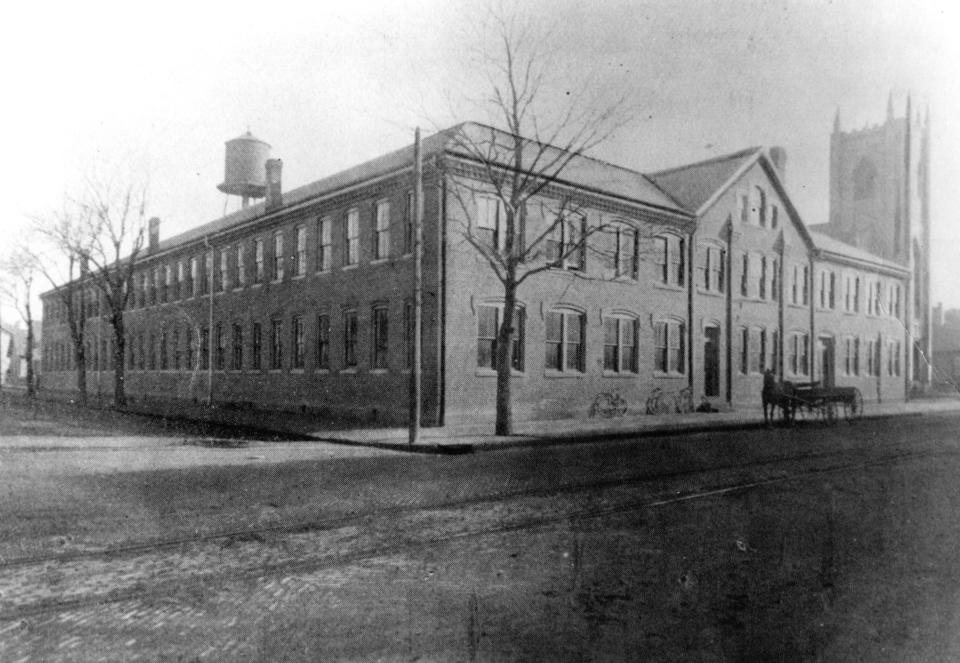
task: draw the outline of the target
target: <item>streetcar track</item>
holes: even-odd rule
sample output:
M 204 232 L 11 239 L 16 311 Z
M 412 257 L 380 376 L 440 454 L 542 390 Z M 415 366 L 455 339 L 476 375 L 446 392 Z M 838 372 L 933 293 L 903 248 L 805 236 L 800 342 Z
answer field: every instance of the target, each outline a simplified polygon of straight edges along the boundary
M 266 534 L 296 534 L 333 530 L 379 517 L 425 511 L 462 508 L 473 505 L 547 495 L 568 494 L 621 487 L 639 483 L 679 479 L 709 472 L 718 472 L 742 469 L 754 469 L 797 461 L 814 460 L 861 453 L 863 449 L 828 451 L 811 454 L 799 454 L 749 462 L 626 476 L 504 491 L 447 500 L 379 507 L 358 513 L 352 513 L 325 519 L 303 520 L 291 523 L 279 523 L 257 527 L 223 530 L 194 535 L 127 543 L 105 548 L 41 554 L 0 560 L 0 571 L 9 569 L 49 563 L 66 563 L 86 559 L 109 559 L 134 554 L 144 553 L 226 539 L 241 539 Z M 900 445 L 892 443 L 883 446 L 881 450 Z
M 742 463 L 683 469 L 585 481 L 573 481 L 564 484 L 517 489 L 431 502 L 421 502 L 374 508 L 365 511 L 327 518 L 225 530 L 164 539 L 131 542 L 109 547 L 40 554 L 0 560 L 0 570 L 50 563 L 65 563 L 85 559 L 112 558 L 227 539 L 240 539 L 266 534 L 295 534 L 336 529 L 372 518 L 422 511 L 459 508 L 473 505 L 527 497 L 603 490 L 641 483 L 678 479 L 708 472 L 720 472 L 743 469 L 753 469 L 790 462 L 821 459 L 861 453 L 863 449 L 827 451 L 811 454 L 798 454 Z M 881 446 L 881 450 L 899 446 L 898 442 Z
M 900 453 L 856 463 L 809 469 L 780 476 L 759 479 L 656 499 L 645 498 L 622 501 L 611 505 L 567 510 L 557 513 L 522 517 L 510 522 L 464 529 L 419 539 L 396 540 L 364 546 L 349 552 L 340 551 L 316 557 L 257 564 L 242 568 L 191 574 L 150 584 L 138 583 L 130 587 L 97 594 L 89 594 L 63 599 L 42 599 L 36 602 L 0 611 L 0 622 L 47 614 L 55 614 L 86 607 L 112 604 L 144 598 L 168 596 L 183 588 L 187 582 L 204 583 L 263 578 L 284 573 L 305 573 L 351 565 L 360 562 L 454 542 L 513 532 L 537 529 L 571 521 L 601 518 L 644 509 L 650 509 L 721 496 L 767 486 L 894 463 L 905 460 L 943 455 L 958 455 L 956 451 L 935 449 Z

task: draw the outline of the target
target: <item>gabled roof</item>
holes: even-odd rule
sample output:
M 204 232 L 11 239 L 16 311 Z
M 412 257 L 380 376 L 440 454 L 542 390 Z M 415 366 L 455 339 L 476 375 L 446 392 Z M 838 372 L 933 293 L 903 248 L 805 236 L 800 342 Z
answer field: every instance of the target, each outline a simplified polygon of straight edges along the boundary
M 655 172 L 648 175 L 650 179 L 688 209 L 700 212 L 702 207 L 731 182 L 737 174 L 762 153 L 761 147 L 752 147 L 730 154 L 724 155 L 707 160 Z
M 610 195 L 686 217 L 693 215 L 643 174 L 583 155 L 575 155 L 555 177 L 555 181 Z M 414 151 L 412 144 L 314 182 L 283 193 L 283 206 L 278 212 L 337 192 L 351 186 L 412 167 Z M 467 146 L 477 146 L 501 165 L 509 168 L 513 134 L 474 122 L 465 122 L 423 138 L 421 148 L 424 160 L 439 153 L 446 153 L 468 159 L 476 157 Z M 236 227 L 265 215 L 264 203 L 260 202 L 239 211 L 196 227 L 161 241 L 157 252 L 165 251 L 195 240 Z M 546 146 L 541 164 L 548 163 L 564 154 L 558 147 Z M 531 150 L 539 148 L 539 144 L 527 140 Z
M 817 231 L 808 231 L 816 249 L 822 254 L 831 254 L 836 257 L 847 258 L 855 261 L 867 263 L 905 273 L 909 273 L 908 269 L 902 265 L 882 258 L 857 247 L 851 245 Z

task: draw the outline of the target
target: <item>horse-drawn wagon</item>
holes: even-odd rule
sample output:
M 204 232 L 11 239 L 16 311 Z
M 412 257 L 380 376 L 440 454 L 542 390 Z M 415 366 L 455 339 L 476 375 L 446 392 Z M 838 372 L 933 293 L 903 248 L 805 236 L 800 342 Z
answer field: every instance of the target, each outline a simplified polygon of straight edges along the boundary
M 780 407 L 783 420 L 790 423 L 799 416 L 803 418 L 818 418 L 829 423 L 836 423 L 842 414 L 845 419 L 851 422 L 860 418 L 863 412 L 863 399 L 860 390 L 855 387 L 831 386 L 822 386 L 820 382 L 793 383 L 788 381 L 776 382 L 772 372 L 765 374 L 762 396 L 765 421 L 769 422 L 773 417 L 776 408 Z

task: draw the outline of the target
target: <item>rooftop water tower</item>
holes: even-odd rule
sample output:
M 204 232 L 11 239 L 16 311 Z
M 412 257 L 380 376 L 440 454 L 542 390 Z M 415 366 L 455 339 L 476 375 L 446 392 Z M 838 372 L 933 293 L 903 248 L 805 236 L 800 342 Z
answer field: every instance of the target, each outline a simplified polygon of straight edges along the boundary
M 242 208 L 248 207 L 250 198 L 264 198 L 266 191 L 266 175 L 265 164 L 270 154 L 270 145 L 252 135 L 249 130 L 245 134 L 225 142 L 225 181 L 216 187 L 224 193 L 242 197 Z

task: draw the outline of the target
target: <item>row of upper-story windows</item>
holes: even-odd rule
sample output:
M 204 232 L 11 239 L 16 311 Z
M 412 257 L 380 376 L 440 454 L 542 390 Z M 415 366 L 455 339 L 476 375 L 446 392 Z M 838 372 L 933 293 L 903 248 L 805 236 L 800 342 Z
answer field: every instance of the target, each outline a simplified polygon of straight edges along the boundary
M 842 308 L 844 312 L 855 313 L 865 311 L 867 315 L 892 317 L 901 320 L 902 309 L 903 287 L 901 283 L 896 281 L 885 281 L 879 278 L 862 276 L 860 274 L 821 269 L 818 276 L 816 305 L 822 309 L 836 310 Z
M 368 251 L 363 251 L 361 229 L 364 216 L 360 206 L 350 208 L 340 215 L 326 215 L 263 235 L 213 248 L 198 255 L 139 271 L 134 275 L 131 307 L 138 308 L 190 298 L 247 286 L 305 276 L 310 271 L 325 272 L 334 268 L 335 237 L 342 237 L 339 267 L 351 268 L 365 259 L 375 262 L 397 255 L 408 255 L 412 250 L 413 235 L 412 212 L 412 191 L 406 195 L 398 229 L 396 214 L 391 214 L 391 199 L 382 199 L 375 202 L 370 213 L 370 239 Z M 399 242 L 391 242 L 391 233 L 399 230 Z

